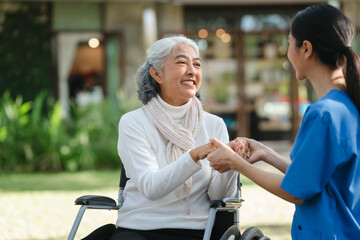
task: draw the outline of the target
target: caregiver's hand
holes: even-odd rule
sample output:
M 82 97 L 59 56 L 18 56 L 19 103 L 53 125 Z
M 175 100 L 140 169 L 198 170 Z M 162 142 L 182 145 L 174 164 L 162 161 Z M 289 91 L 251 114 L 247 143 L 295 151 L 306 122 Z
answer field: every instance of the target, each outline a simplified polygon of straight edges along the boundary
M 228 171 L 231 169 L 240 172 L 241 166 L 241 162 L 246 162 L 243 158 L 233 151 L 229 145 L 223 143 L 216 139 L 210 139 L 211 144 L 215 145 L 217 150 L 209 154 L 207 158 L 210 162 L 210 166 L 221 173 Z

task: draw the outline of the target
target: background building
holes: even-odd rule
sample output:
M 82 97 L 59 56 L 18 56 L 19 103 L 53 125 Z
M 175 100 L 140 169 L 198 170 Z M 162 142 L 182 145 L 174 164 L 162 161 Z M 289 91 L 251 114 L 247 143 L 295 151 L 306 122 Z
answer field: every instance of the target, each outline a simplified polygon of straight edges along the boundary
M 193 38 L 200 46 L 204 78 L 201 93 L 205 109 L 224 118 L 232 138 L 236 136 L 248 136 L 261 140 L 293 139 L 297 131 L 303 113 L 307 106 L 315 97 L 308 82 L 297 82 L 291 65 L 286 59 L 287 45 L 287 37 L 292 17 L 299 11 L 312 4 L 327 2 L 343 10 L 356 26 L 360 26 L 360 2 L 356 0 L 333 1 L 307 0 L 228 0 L 221 1 L 209 0 L 192 0 L 154 1 L 150 0 L 64 1 L 56 0 L 44 1 L 0 1 L 0 10 L 3 14 L 0 22 L 4 20 L 4 13 L 15 11 L 25 4 L 36 4 L 44 9 L 43 14 L 50 27 L 49 39 L 51 56 L 51 84 L 54 94 L 58 97 L 64 109 L 68 109 L 70 101 L 75 101 L 80 105 L 100 101 L 105 98 L 115 100 L 120 91 L 128 97 L 136 97 L 136 83 L 133 77 L 137 69 L 144 59 L 146 48 L 159 38 L 179 33 Z M 360 50 L 360 36 L 358 36 L 353 46 L 356 51 Z

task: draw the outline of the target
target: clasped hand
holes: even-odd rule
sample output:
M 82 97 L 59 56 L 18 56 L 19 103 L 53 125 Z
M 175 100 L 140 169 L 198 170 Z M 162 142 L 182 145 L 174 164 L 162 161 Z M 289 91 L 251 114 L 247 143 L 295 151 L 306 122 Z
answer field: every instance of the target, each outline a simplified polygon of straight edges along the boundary
M 262 144 L 252 139 L 242 138 L 239 137 L 234 140 L 229 143 L 230 144 L 225 144 L 216 139 L 210 139 L 210 143 L 217 149 L 211 153 L 207 157 L 208 161 L 210 162 L 210 166 L 214 169 L 222 173 L 230 170 L 231 169 L 240 172 L 243 164 L 247 164 L 256 162 L 261 159 L 261 152 Z

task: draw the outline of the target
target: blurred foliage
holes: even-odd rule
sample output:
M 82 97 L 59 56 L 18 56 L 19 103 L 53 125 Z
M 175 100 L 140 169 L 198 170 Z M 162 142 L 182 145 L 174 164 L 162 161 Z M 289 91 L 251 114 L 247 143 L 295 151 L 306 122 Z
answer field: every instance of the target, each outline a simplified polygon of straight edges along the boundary
M 42 90 L 48 90 L 50 87 L 50 64 L 51 56 L 50 41 L 51 27 L 49 19 L 49 5 L 45 3 L 21 2 L 15 3 L 0 3 L 0 16 L 2 16 L 2 21 L 0 21 L 0 54 L 1 58 L 0 65 L 0 95 L 4 94 L 8 89 L 14 96 L 18 94 L 22 95 L 25 101 L 34 99 L 37 94 Z
M 139 106 L 138 101 L 129 99 L 121 98 L 117 102 L 113 103 L 106 100 L 101 103 L 80 107 L 74 104 L 71 107 L 71 119 L 62 119 L 62 109 L 59 103 L 45 92 L 41 92 L 33 101 L 23 101 L 23 97 L 17 96 L 14 101 L 7 91 L 0 100 L 0 172 L 70 171 L 93 169 L 119 168 L 120 162 L 117 151 L 118 122 L 122 114 Z
M 217 86 L 214 90 L 213 95 L 218 102 L 224 104 L 226 103 L 229 97 L 229 89 L 228 91 L 229 86 L 225 85 L 220 85 L 222 86 Z

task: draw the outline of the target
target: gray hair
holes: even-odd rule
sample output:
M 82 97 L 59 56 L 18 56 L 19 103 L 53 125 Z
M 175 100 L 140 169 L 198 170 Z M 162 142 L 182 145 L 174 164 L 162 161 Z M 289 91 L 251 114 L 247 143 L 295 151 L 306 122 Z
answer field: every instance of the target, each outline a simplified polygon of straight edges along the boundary
M 168 58 L 170 54 L 173 50 L 178 44 L 183 43 L 188 45 L 193 48 L 199 57 L 199 49 L 196 43 L 192 40 L 182 35 L 177 35 L 170 37 L 164 38 L 159 40 L 154 43 L 147 49 L 146 60 L 138 69 L 136 74 L 136 78 L 138 87 L 138 96 L 140 100 L 144 105 L 154 97 L 160 93 L 160 85 L 151 77 L 150 72 L 150 68 L 153 67 L 159 70 L 162 70 L 163 64 Z

